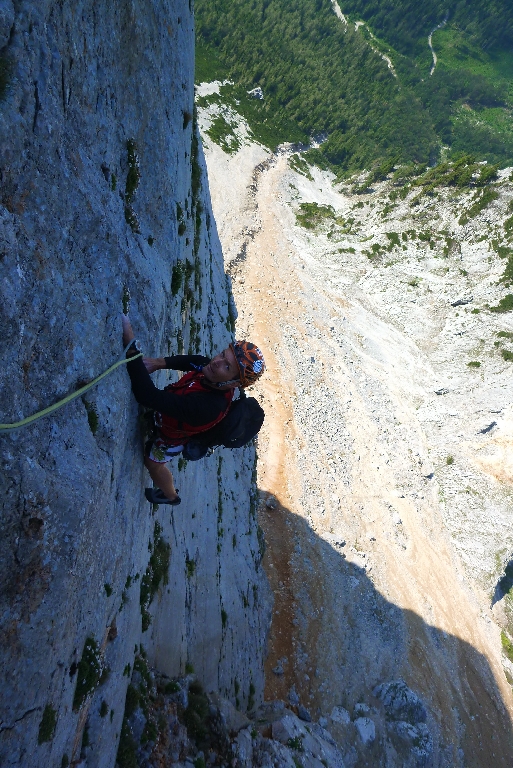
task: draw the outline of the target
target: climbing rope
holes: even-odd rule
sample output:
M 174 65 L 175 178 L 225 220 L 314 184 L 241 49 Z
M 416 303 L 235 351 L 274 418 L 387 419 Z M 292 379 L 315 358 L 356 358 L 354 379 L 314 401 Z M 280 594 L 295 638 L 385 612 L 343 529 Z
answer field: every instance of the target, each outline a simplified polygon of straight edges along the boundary
M 123 357 L 101 374 L 86 385 L 54 404 L 20 421 L 9 424 L 0 424 L 0 433 L 17 429 L 27 426 L 37 420 L 54 412 L 73 400 L 81 396 L 105 377 L 111 373 L 120 366 L 136 359 L 142 356 L 142 352 L 129 358 L 125 357 L 126 352 L 133 343 L 133 339 L 125 348 L 123 352 Z

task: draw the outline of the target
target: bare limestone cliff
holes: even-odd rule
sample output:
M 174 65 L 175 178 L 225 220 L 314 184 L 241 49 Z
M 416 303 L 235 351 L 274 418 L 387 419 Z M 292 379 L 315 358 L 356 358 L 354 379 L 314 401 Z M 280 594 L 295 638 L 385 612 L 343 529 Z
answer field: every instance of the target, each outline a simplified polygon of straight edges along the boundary
M 2 344 L 0 423 L 22 419 L 59 400 L 105 370 L 121 355 L 120 313 L 128 307 L 138 337 L 149 356 L 187 351 L 209 354 L 232 339 L 234 310 L 209 199 L 204 161 L 193 117 L 193 8 L 187 0 L 129 0 L 123 3 L 40 0 L 0 0 L 0 321 Z M 255 513 L 254 449 L 220 450 L 210 460 L 174 467 L 183 502 L 179 509 L 152 509 L 142 493 L 149 480 L 142 464 L 142 436 L 126 370 L 122 366 L 88 393 L 32 426 L 0 435 L 2 528 L 0 533 L 1 666 L 0 765 L 28 768 L 76 764 L 82 748 L 88 766 L 114 766 L 121 732 L 126 694 L 135 659 L 146 653 L 147 663 L 171 677 L 193 670 L 207 690 L 216 690 L 243 708 L 262 700 L 264 647 L 269 618 L 269 589 L 259 566 L 262 554 Z

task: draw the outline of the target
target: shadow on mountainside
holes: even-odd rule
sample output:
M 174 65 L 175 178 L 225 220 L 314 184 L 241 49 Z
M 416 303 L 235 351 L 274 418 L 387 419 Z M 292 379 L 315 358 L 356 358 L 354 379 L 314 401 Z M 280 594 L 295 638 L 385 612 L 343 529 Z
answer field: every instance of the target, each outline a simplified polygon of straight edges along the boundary
M 266 699 L 281 699 L 307 708 L 314 719 L 329 716 L 334 706 L 342 706 L 355 716 L 355 704 L 378 705 L 372 691 L 379 684 L 401 679 L 421 698 L 427 709 L 427 725 L 433 737 L 432 763 L 418 763 L 439 766 L 510 766 L 513 752 L 513 728 L 508 712 L 487 659 L 470 644 L 429 624 L 412 611 L 399 608 L 377 591 L 365 568 L 349 562 L 344 553 L 346 543 L 332 534 L 329 542 L 316 534 L 305 520 L 281 505 L 262 491 L 259 518 L 267 543 L 264 565 L 274 594 L 273 618 L 269 639 L 269 653 L 266 665 Z M 356 766 L 392 765 L 385 756 L 386 746 L 383 739 L 387 726 L 384 721 L 377 727 L 374 747 L 361 751 Z

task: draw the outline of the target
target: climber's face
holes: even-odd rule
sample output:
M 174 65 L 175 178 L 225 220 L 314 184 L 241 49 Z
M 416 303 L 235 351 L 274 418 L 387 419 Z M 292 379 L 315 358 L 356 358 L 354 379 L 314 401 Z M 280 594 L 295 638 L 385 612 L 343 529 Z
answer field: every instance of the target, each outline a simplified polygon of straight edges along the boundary
M 239 367 L 232 349 L 229 347 L 217 355 L 211 360 L 209 364 L 203 367 L 202 372 L 211 383 L 221 383 L 239 379 Z

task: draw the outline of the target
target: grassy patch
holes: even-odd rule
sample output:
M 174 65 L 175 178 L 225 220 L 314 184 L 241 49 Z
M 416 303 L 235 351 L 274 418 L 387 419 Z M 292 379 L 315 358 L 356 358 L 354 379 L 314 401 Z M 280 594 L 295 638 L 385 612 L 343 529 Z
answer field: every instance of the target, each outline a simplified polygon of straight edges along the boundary
M 235 133 L 236 125 L 231 123 L 226 120 L 225 116 L 221 114 L 214 117 L 210 126 L 206 131 L 207 135 L 227 153 L 234 154 L 241 147 L 241 142 Z
M 194 681 L 189 685 L 188 701 L 188 705 L 184 713 L 183 717 L 189 736 L 192 737 L 201 748 L 205 748 L 209 743 L 209 730 L 210 708 L 208 699 L 201 685 L 198 681 Z
M 287 742 L 287 746 L 299 752 L 304 752 L 304 747 L 303 745 L 301 736 L 298 736 L 293 738 L 289 738 Z
M 513 249 L 507 249 L 511 251 L 508 256 L 506 266 L 503 274 L 499 280 L 508 287 L 513 284 Z
M 453 187 L 459 189 L 464 189 L 474 186 L 481 187 L 497 179 L 497 166 L 482 165 L 477 163 L 474 155 L 464 154 L 456 160 L 443 162 L 427 170 L 417 177 L 413 183 L 413 186 L 421 187 L 425 193 L 431 193 L 438 187 Z
M 87 417 L 90 430 L 93 436 L 95 436 L 97 432 L 99 425 L 99 418 L 98 413 L 95 406 L 84 399 L 83 400 L 87 413 Z
M 143 632 L 147 630 L 151 623 L 151 616 L 148 609 L 161 584 L 167 584 L 170 559 L 170 545 L 163 539 L 161 527 L 157 521 L 154 528 L 154 535 L 153 542 L 149 543 L 150 557 L 146 571 L 141 580 L 140 595 L 140 603 L 142 619 L 142 626 Z
M 128 139 L 126 144 L 128 168 L 125 190 L 125 200 L 129 205 L 133 200 L 140 181 L 139 156 L 138 158 L 136 142 L 132 139 Z
M 130 305 L 130 292 L 127 286 L 123 286 L 122 303 L 123 311 L 124 315 L 129 313 Z
M 159 733 L 159 724 L 155 717 L 152 705 L 155 699 L 154 681 L 148 666 L 145 652 L 141 645 L 139 654 L 134 658 L 134 671 L 139 675 L 137 687 L 132 683 L 127 687 L 123 720 L 117 757 L 117 767 L 122 768 L 136 768 L 139 764 L 136 758 L 138 745 L 133 736 L 130 719 L 139 708 L 144 712 L 146 723 L 139 740 L 141 746 L 157 740 Z M 160 731 L 165 726 L 161 725 Z
M 138 768 L 139 764 L 137 758 L 137 745 L 129 725 L 125 718 L 122 725 L 116 761 L 119 768 Z
M 300 203 L 300 212 L 296 214 L 296 223 L 308 229 L 315 229 L 321 225 L 330 222 L 339 222 L 343 223 L 342 219 L 336 217 L 335 211 L 333 207 L 329 205 L 322 205 L 314 202 L 312 203 Z
M 57 721 L 57 714 L 55 709 L 49 704 L 47 704 L 44 709 L 38 732 L 38 745 L 52 740 L 53 738 Z
M 400 242 L 399 234 L 395 232 L 387 232 L 389 233 L 385 233 L 387 238 L 389 241 L 389 250 L 392 250 L 394 246 L 395 246 L 399 247 L 401 243 Z
M 11 77 L 12 67 L 11 63 L 8 57 L 4 55 L 0 55 L 0 103 L 5 97 L 7 92 Z
M 129 139 L 126 144 L 127 152 L 128 169 L 125 187 L 125 219 L 134 233 L 140 234 L 140 225 L 136 214 L 132 207 L 133 200 L 140 181 L 139 158 L 137 152 L 137 147 L 133 139 Z
M 171 283 L 171 292 L 173 296 L 176 296 L 179 292 L 182 286 L 184 276 L 185 272 L 185 262 L 179 261 L 173 265 Z
M 188 554 L 186 557 L 186 574 L 188 579 L 192 578 L 195 574 L 196 564 L 194 559 L 189 559 Z
M 459 219 L 459 223 L 463 225 L 466 224 L 469 219 L 475 217 L 490 204 L 499 197 L 498 191 L 491 187 L 487 187 L 481 192 L 477 192 L 472 199 L 473 201 L 470 207 Z
M 498 305 L 493 307 L 489 307 L 489 311 L 496 313 L 502 313 L 506 312 L 513 311 L 513 294 L 508 294 L 500 300 Z
M 301 156 L 297 154 L 293 154 L 288 160 L 290 168 L 296 172 L 306 177 L 311 181 L 313 181 L 313 177 L 310 171 L 308 164 Z
M 461 70 L 483 78 L 509 92 L 509 98 L 513 100 L 513 56 L 510 50 L 500 49 L 492 49 L 491 53 L 483 46 L 476 44 L 469 35 L 455 25 L 450 24 L 435 32 L 432 41 L 441 67 L 454 70 Z
M 101 677 L 104 670 L 101 660 L 99 648 L 97 643 L 92 637 L 88 637 L 85 642 L 82 656 L 78 664 L 77 673 L 77 679 L 73 702 L 73 710 L 76 711 L 80 708 L 89 694 L 93 692 L 100 682 Z
M 183 236 L 186 231 L 186 224 L 183 210 L 180 204 L 177 202 L 176 207 L 178 227 L 178 232 L 179 236 Z
M 513 644 L 508 637 L 504 631 L 501 631 L 501 642 L 503 651 L 506 656 L 509 660 L 509 661 L 513 662 Z
M 389 158 L 381 163 L 371 171 L 360 185 L 355 185 L 352 191 L 356 194 L 360 194 L 368 192 L 370 189 L 371 185 L 379 181 L 385 181 L 394 169 L 395 164 L 395 160 Z
M 131 205 L 125 205 L 125 220 L 135 234 L 141 234 L 140 226 L 139 221 L 136 214 Z

